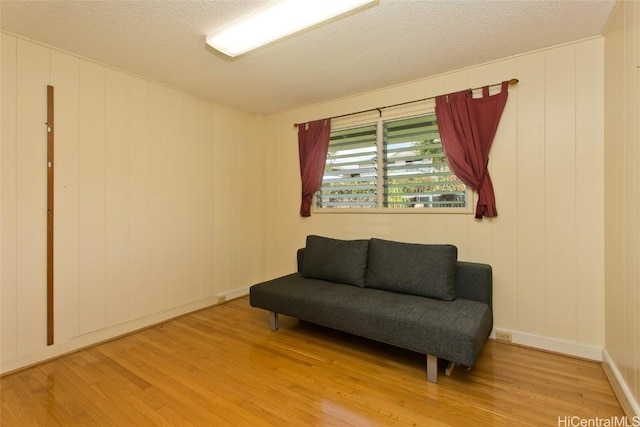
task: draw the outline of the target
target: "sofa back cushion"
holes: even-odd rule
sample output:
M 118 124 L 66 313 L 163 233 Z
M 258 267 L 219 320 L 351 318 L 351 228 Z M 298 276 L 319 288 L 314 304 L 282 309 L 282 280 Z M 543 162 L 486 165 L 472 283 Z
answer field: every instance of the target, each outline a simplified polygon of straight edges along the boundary
M 363 287 L 367 268 L 368 246 L 369 240 L 341 240 L 319 236 L 311 235 L 307 238 L 301 273 L 303 277 L 319 279 L 339 283 L 354 285 Z
M 417 244 L 404 243 L 375 239 L 371 239 L 369 243 L 368 260 L 365 281 L 365 286 L 402 293 L 430 297 L 445 300 L 455 300 L 455 277 L 457 258 L 457 247 L 453 245 Z

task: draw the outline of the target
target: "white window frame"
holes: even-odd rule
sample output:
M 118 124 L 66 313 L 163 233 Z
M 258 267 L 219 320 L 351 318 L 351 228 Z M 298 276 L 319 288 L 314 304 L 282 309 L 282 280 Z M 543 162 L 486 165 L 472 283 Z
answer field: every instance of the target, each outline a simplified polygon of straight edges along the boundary
M 384 166 L 383 151 L 384 146 L 383 123 L 387 121 L 398 120 L 435 113 L 435 105 L 433 100 L 426 101 L 405 106 L 360 114 L 356 116 L 349 116 L 332 120 L 332 130 L 341 130 L 369 125 L 377 124 L 377 160 L 378 170 L 382 171 Z M 323 214 L 429 214 L 474 214 L 475 200 L 475 194 L 469 187 L 465 185 L 465 194 L 466 206 L 462 207 L 400 208 L 383 207 L 383 191 L 377 191 L 378 206 L 374 208 L 321 208 L 317 206 L 315 194 L 312 208 L 314 213 Z M 384 183 L 384 174 L 380 173 L 377 178 L 377 188 L 382 190 Z

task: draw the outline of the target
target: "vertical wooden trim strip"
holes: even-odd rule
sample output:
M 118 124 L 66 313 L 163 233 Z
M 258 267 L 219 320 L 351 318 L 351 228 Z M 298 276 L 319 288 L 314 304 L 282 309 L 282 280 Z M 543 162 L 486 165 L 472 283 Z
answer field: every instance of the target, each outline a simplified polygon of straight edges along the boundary
M 47 345 L 52 345 L 54 342 L 54 247 L 54 87 L 48 84 L 47 89 L 47 188 Z

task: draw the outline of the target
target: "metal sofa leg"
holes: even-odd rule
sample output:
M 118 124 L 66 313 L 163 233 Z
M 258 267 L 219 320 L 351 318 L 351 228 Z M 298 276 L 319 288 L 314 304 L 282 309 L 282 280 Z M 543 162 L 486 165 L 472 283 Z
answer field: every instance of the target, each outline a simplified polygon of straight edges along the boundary
M 277 331 L 279 327 L 279 320 L 278 313 L 276 312 L 270 312 L 270 329 L 273 331 Z
M 427 355 L 427 377 L 428 381 L 433 383 L 437 383 L 437 378 L 438 374 L 437 370 L 438 366 L 438 358 L 435 356 L 431 355 Z
M 455 366 L 455 362 L 453 361 L 449 361 L 445 371 L 445 375 L 448 376 L 450 376 Z

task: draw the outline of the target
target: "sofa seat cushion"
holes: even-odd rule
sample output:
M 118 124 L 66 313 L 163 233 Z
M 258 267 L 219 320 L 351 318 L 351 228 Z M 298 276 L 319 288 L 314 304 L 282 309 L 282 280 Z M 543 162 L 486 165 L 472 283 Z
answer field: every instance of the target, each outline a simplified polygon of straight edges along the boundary
M 341 240 L 319 236 L 309 235 L 306 242 L 306 250 L 302 267 L 302 275 L 306 277 L 346 284 L 354 285 L 362 287 L 364 283 L 367 266 L 368 246 L 369 240 Z
M 388 290 L 396 292 L 448 300 L 455 300 L 455 279 L 457 256 L 457 249 L 455 245 L 441 244 L 416 244 L 396 242 L 378 239 L 371 239 L 369 243 L 368 259 L 365 283 L 366 287 Z
M 492 318 L 490 307 L 483 303 L 459 298 L 453 301 L 446 301 L 369 288 L 364 289 L 321 280 L 304 278 L 297 273 L 250 287 L 250 304 L 254 306 L 293 317 L 425 354 L 432 354 L 465 365 L 472 366 L 491 330 Z

